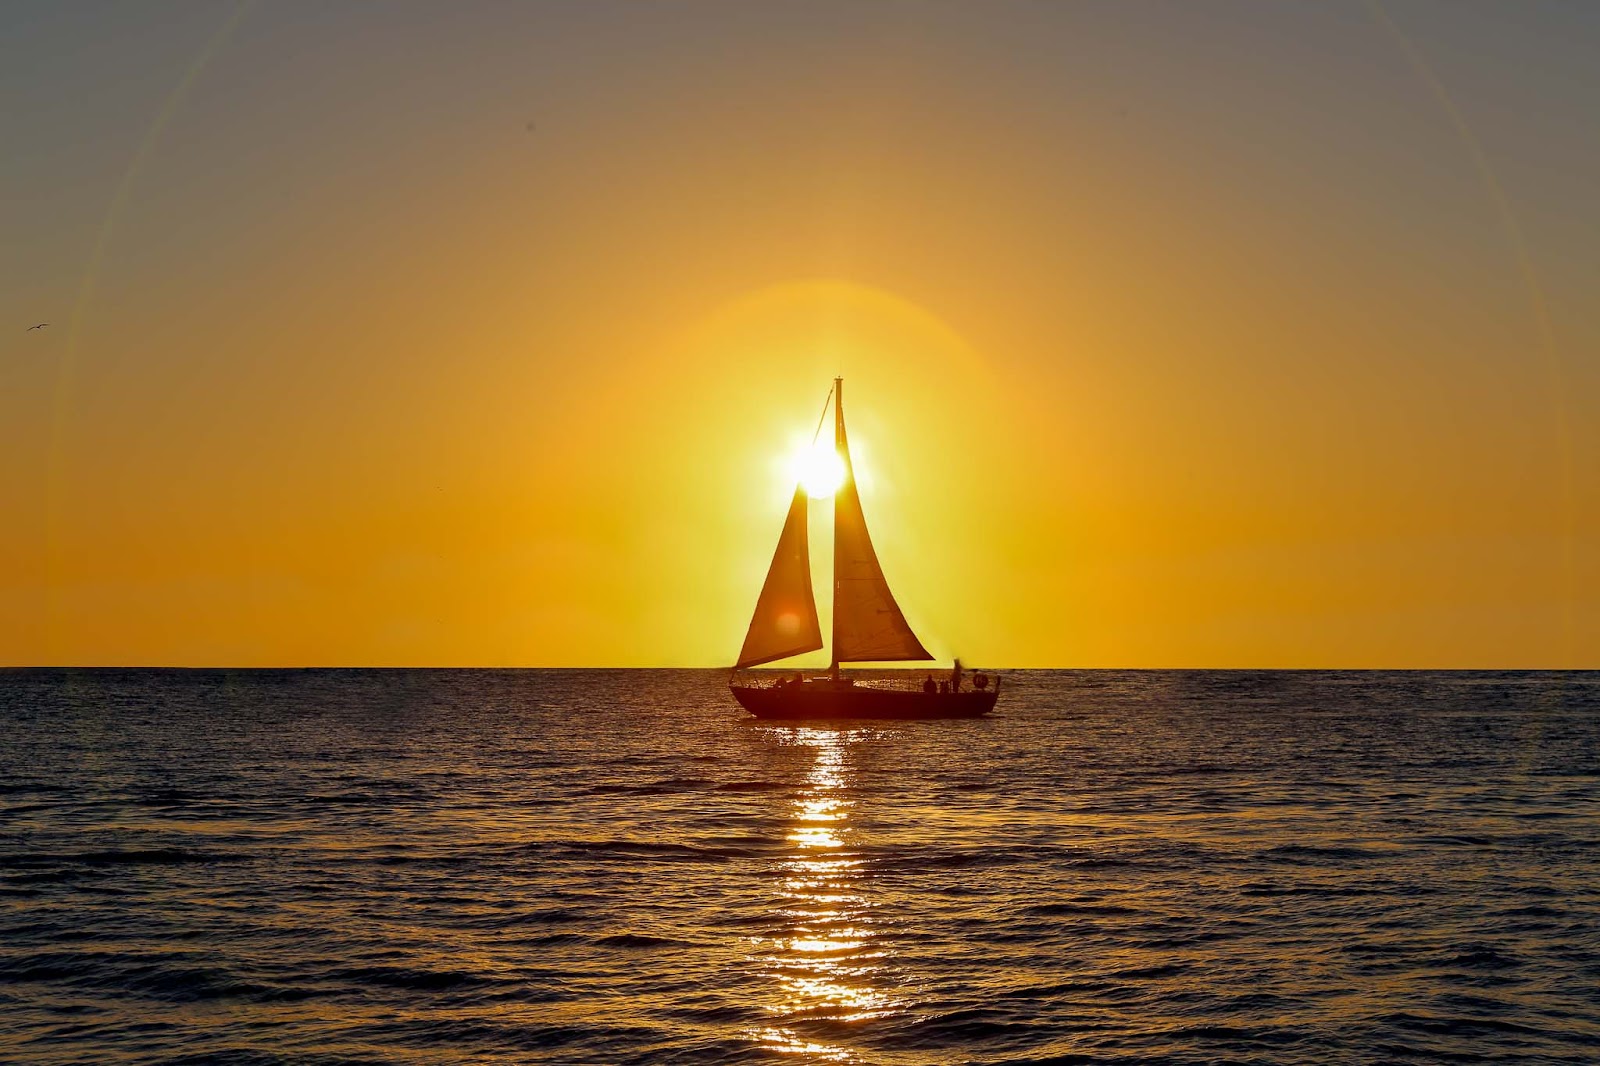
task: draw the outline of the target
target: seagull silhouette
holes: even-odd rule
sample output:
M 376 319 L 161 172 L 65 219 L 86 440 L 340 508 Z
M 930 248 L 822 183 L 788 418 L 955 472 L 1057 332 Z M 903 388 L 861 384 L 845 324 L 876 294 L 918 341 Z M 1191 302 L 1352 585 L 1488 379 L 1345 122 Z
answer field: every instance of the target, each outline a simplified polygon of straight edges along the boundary
M 50 324 L 46 322 L 47 323 L 40 323 L 30 327 L 26 331 L 31 331 L 47 327 Z

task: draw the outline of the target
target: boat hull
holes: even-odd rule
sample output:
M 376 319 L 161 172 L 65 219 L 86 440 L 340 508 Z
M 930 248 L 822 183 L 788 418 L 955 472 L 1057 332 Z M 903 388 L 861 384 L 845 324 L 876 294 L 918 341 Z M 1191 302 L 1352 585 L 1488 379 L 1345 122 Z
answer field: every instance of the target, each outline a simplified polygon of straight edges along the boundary
M 869 719 L 941 719 L 982 717 L 993 709 L 998 696 L 996 691 L 923 692 L 813 683 L 772 687 L 730 687 L 735 699 L 755 716 L 766 719 L 807 720 Z

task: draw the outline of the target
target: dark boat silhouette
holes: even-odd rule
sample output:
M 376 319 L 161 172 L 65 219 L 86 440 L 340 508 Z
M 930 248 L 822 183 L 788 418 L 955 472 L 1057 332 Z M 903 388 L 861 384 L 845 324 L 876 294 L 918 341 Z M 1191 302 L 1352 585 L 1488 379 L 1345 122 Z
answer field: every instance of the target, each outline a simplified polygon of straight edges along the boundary
M 835 450 L 843 468 L 841 484 L 833 494 L 834 588 L 830 669 L 826 676 L 763 678 L 740 671 L 824 647 L 812 588 L 808 544 L 808 498 L 804 485 L 798 485 L 729 686 L 737 702 L 758 717 L 791 720 L 857 718 L 919 719 L 980 717 L 993 710 L 1001 683 L 976 674 L 973 687 L 964 689 L 959 660 L 947 678 L 934 682 L 931 674 L 907 684 L 853 678 L 841 672 L 841 662 L 927 661 L 932 659 L 906 621 L 889 588 L 870 541 L 851 464 L 842 405 L 842 379 L 836 379 L 828 397 L 835 411 Z

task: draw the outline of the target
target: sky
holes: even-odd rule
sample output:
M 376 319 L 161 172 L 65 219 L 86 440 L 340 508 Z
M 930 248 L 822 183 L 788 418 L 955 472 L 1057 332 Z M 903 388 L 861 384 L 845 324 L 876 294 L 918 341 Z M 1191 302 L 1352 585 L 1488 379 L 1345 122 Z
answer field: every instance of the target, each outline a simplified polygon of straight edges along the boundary
M 1600 7 L 1561 0 L 1157 3 L 21 3 L 0 3 L 0 665 L 726 666 L 736 657 L 794 487 L 786 459 L 810 438 L 832 378 L 841 374 L 864 507 L 889 583 L 930 651 L 993 667 L 1600 667 Z M 828 572 L 827 507 L 813 507 L 813 564 Z

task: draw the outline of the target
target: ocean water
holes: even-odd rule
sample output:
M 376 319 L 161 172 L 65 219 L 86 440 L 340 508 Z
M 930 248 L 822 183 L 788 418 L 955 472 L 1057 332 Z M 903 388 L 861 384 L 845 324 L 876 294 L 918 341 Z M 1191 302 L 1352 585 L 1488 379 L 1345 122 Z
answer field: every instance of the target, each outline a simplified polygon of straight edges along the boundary
M 1600 673 L 1018 672 L 991 720 L 801 728 L 745 718 L 713 672 L 503 671 L 0 671 L 0 1059 L 8 1063 L 1143 1063 L 1600 1062 Z

